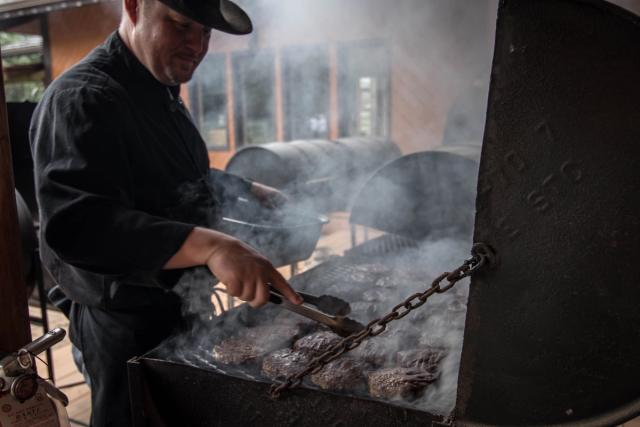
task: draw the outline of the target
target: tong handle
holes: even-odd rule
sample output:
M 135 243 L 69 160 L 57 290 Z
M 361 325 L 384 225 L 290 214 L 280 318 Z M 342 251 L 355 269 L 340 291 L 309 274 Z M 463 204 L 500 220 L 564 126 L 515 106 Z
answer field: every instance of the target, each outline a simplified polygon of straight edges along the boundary
M 282 303 L 285 299 L 283 295 L 278 292 L 273 286 L 269 285 L 268 284 L 269 290 L 269 302 L 276 304 L 282 304 Z

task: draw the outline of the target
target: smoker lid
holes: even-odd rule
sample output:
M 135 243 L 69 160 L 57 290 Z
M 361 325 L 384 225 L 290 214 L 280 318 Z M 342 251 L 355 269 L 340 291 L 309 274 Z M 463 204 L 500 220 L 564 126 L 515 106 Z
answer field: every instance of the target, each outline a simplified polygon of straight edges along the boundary
M 640 411 L 640 309 L 640 271 L 636 268 L 640 245 L 640 180 L 637 173 L 640 156 L 640 18 L 619 8 L 597 0 L 504 0 L 500 2 L 487 120 L 480 168 L 474 241 L 490 244 L 497 252 L 498 265 L 472 276 L 457 399 L 457 422 L 462 425 L 547 425 L 554 424 L 609 425 L 620 424 Z
M 365 183 L 352 203 L 350 222 L 375 228 L 383 231 L 418 240 L 430 237 L 470 236 L 472 231 L 479 155 L 480 147 L 468 145 L 440 147 L 433 150 L 409 154 L 388 163 L 382 167 Z

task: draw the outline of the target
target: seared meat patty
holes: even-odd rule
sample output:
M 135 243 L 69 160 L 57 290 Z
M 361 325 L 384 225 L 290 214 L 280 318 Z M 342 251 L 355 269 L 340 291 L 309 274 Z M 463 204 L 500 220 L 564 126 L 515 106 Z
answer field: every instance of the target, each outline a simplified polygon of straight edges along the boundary
M 225 340 L 213 347 L 212 356 L 215 361 L 232 365 L 238 365 L 256 362 L 270 351 L 264 347 L 248 341 L 239 337 L 238 337 Z
M 354 391 L 365 388 L 365 380 L 364 371 L 366 367 L 364 362 L 348 357 L 341 357 L 331 362 L 325 366 L 318 372 L 311 376 L 311 381 L 325 390 L 337 390 Z
M 371 288 L 363 292 L 361 297 L 362 301 L 369 302 L 381 302 L 386 301 L 389 297 L 388 290 L 386 293 L 384 289 L 378 288 Z
M 357 264 L 351 266 L 354 270 L 360 272 L 364 272 L 368 274 L 383 275 L 388 274 L 392 271 L 390 267 L 380 263 L 367 263 L 363 264 Z
M 302 332 L 302 327 L 298 324 L 276 324 L 272 325 L 258 326 L 243 330 L 238 336 L 246 339 L 251 342 L 255 342 L 261 345 L 264 345 L 273 349 L 290 346 L 293 341 L 301 336 Z
M 430 348 L 426 349 L 416 349 L 401 351 L 397 353 L 397 362 L 400 367 L 418 369 L 422 371 L 432 372 L 436 372 L 439 364 L 445 355 L 445 350 L 441 348 Z
M 351 356 L 357 359 L 360 359 L 373 366 L 383 366 L 387 362 L 388 354 L 388 350 L 379 339 L 374 338 L 363 341 L 360 345 L 350 352 Z
M 212 355 L 214 360 L 226 364 L 239 365 L 249 363 L 258 362 L 262 357 L 278 348 L 287 347 L 301 334 L 301 327 L 294 325 L 271 325 L 267 326 L 261 326 L 245 329 L 236 335 L 224 340 L 213 347 Z
M 424 277 L 420 277 L 414 273 L 410 273 L 400 270 L 396 270 L 390 274 L 384 275 L 378 278 L 375 283 L 375 287 L 390 289 L 399 288 L 407 289 L 414 288 L 418 290 L 427 286 Z
M 305 353 L 286 348 L 278 350 L 265 357 L 262 364 L 262 372 L 268 377 L 272 379 L 280 379 L 297 373 L 305 367 L 310 360 L 310 357 Z
M 368 380 L 369 391 L 372 396 L 380 398 L 391 399 L 397 398 L 410 399 L 418 397 L 423 393 L 426 387 L 438 378 L 435 374 L 411 368 L 388 368 L 369 373 Z
M 389 309 L 388 304 L 376 303 L 369 302 L 363 301 L 357 301 L 350 304 L 351 310 L 351 315 L 359 319 L 363 319 L 367 321 L 380 316 L 384 311 Z
M 327 351 L 332 346 L 341 341 L 341 337 L 334 333 L 329 331 L 319 331 L 301 338 L 295 342 L 293 346 L 294 350 L 300 351 L 308 354 L 313 357 L 318 356 Z

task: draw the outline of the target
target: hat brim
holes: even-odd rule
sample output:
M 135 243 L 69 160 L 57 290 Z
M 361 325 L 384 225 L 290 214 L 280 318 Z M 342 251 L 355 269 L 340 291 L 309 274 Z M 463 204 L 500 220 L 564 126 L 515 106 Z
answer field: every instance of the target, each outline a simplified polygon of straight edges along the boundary
M 194 0 L 196 1 L 180 0 L 159 0 L 163 3 L 174 10 L 203 25 L 229 34 L 242 35 L 251 33 L 253 29 L 251 20 L 247 14 L 238 5 L 228 0 L 212 1 Z

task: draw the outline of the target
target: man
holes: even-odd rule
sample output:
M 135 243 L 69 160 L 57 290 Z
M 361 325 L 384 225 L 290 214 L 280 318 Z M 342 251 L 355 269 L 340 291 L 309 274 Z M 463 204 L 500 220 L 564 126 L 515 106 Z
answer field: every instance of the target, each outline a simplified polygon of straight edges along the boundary
M 210 224 L 211 214 L 216 212 L 216 198 L 207 186 L 208 158 L 205 145 L 179 98 L 179 84 L 187 82 L 206 53 L 212 28 L 234 34 L 249 34 L 252 22 L 238 6 L 226 0 L 124 0 L 120 28 L 102 45 L 50 85 L 35 112 L 29 132 L 33 148 L 41 223 L 41 252 L 45 266 L 72 301 L 70 333 L 72 341 L 81 350 L 90 379 L 92 394 L 92 426 L 125 426 L 131 424 L 125 361 L 150 349 L 163 340 L 181 321 L 179 298 L 171 290 L 185 267 L 206 266 L 227 288 L 228 293 L 258 307 L 268 300 L 268 282 L 296 304 L 302 300 L 268 261 L 249 246 L 229 236 L 201 226 Z M 270 191 L 255 184 L 251 189 L 264 195 Z M 230 184 L 249 185 L 239 179 L 235 182 Z M 186 188 L 196 196 L 187 197 Z

